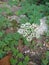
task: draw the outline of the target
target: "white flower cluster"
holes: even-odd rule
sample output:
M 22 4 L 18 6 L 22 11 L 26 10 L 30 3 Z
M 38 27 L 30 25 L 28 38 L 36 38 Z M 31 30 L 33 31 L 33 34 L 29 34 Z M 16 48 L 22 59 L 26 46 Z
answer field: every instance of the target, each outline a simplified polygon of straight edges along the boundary
M 41 19 L 40 20 L 40 25 L 34 24 L 35 23 L 32 24 L 28 23 L 28 22 L 24 24 L 21 24 L 20 29 L 18 29 L 18 33 L 22 34 L 24 38 L 25 36 L 27 40 L 27 41 L 31 41 L 33 38 L 34 37 L 39 38 L 45 31 L 46 33 L 47 27 L 47 26 L 45 22 L 45 20 L 42 20 L 45 18 Z
M 27 40 L 27 41 L 31 41 L 34 36 L 35 38 L 35 33 L 34 29 L 38 26 L 36 24 L 32 24 L 31 26 L 31 24 L 27 22 L 28 23 L 22 24 L 21 25 L 19 30 L 18 28 L 18 33 L 22 34 L 24 38 L 25 36 Z

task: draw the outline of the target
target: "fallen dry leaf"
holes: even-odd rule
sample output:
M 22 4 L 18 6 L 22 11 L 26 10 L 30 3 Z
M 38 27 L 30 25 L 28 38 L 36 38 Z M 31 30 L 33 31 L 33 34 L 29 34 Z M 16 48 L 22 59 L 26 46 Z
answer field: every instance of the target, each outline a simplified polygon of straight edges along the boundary
M 0 65 L 10 65 L 10 62 L 11 54 L 8 54 L 8 55 L 1 59 L 0 61 Z

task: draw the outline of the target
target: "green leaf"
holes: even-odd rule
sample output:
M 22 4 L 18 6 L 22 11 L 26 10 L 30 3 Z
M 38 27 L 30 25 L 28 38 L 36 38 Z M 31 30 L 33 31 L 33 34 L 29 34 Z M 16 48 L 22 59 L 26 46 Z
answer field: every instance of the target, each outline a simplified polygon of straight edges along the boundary
M 23 63 L 21 62 L 19 62 L 18 65 L 23 65 Z
M 23 58 L 23 54 L 21 53 L 20 53 L 16 56 L 19 58 Z
M 12 65 L 16 65 L 17 61 L 18 63 L 17 59 L 11 58 L 10 61 Z
M 29 62 L 30 59 L 27 55 L 24 60 L 25 62 Z

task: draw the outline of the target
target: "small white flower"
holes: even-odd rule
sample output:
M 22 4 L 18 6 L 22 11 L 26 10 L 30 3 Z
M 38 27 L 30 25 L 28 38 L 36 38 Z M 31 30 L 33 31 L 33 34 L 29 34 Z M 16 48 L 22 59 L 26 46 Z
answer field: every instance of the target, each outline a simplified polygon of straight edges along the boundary
M 21 34 L 25 33 L 24 32 L 24 30 L 23 29 L 19 29 L 17 32 Z
M 25 18 L 27 16 L 25 15 L 20 15 L 20 18 Z
M 25 28 L 25 24 L 21 24 L 20 28 Z
M 26 26 L 30 26 L 31 24 L 27 22 L 28 23 L 25 23 Z
M 34 29 L 38 27 L 38 25 L 33 23 L 32 25 L 32 29 L 33 27 Z
M 27 41 L 31 42 L 29 41 L 33 40 L 29 37 L 27 37 Z
M 26 31 L 25 33 L 24 31 L 23 36 L 26 37 L 27 35 Z
M 31 34 L 31 30 L 29 29 L 27 30 L 25 30 L 28 35 Z
M 26 29 L 29 29 L 31 25 L 30 23 L 26 23 L 25 26 Z
M 27 37 L 27 41 L 31 41 L 33 37 L 32 38 L 32 34 Z

